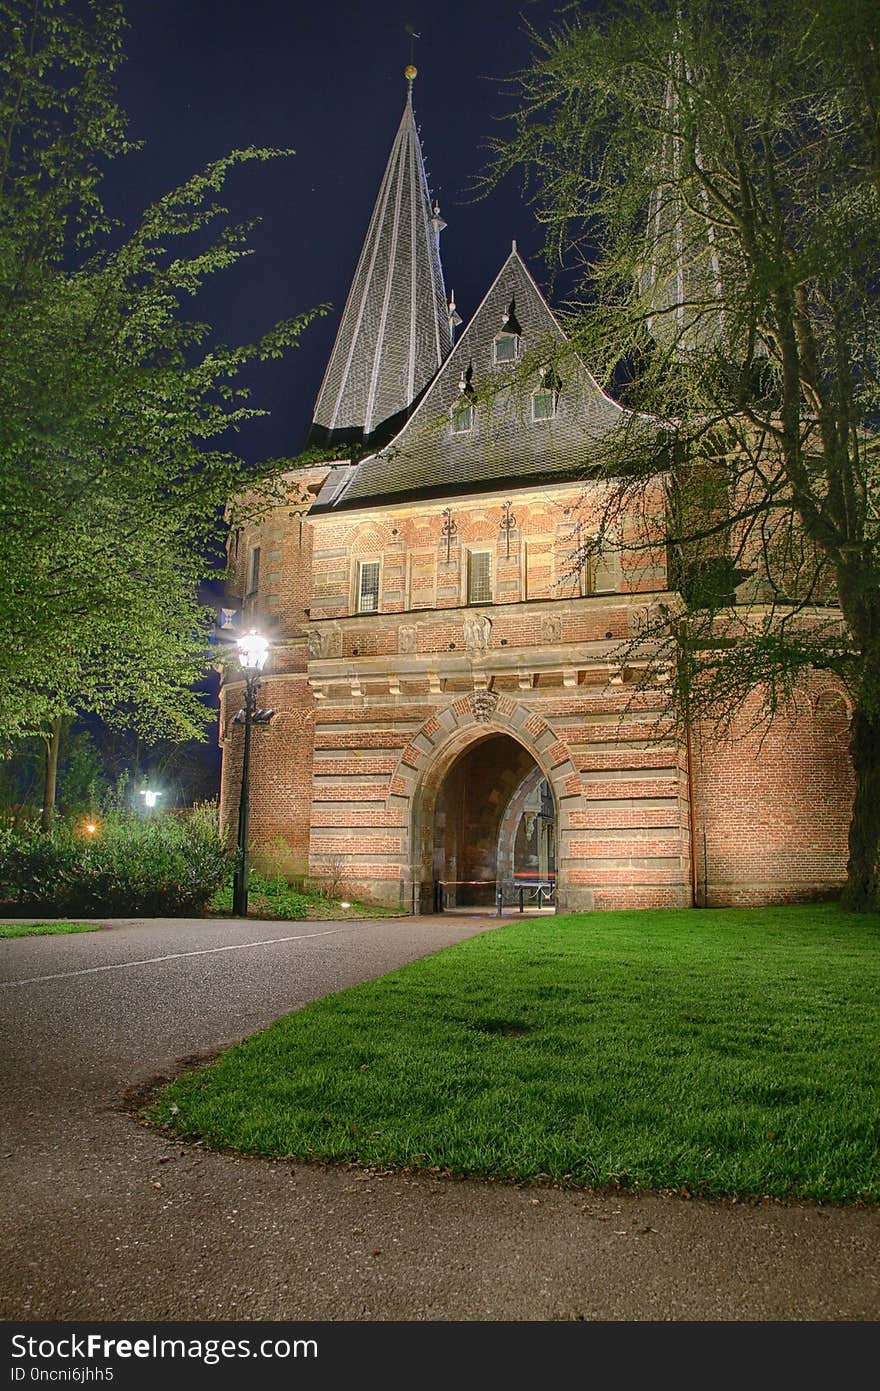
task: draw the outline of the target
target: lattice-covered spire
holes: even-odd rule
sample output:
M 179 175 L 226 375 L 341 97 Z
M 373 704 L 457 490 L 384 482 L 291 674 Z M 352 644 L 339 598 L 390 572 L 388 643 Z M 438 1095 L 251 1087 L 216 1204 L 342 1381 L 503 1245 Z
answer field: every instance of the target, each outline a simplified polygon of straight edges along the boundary
M 380 443 L 398 428 L 451 349 L 451 328 L 439 253 L 439 234 L 444 224 L 430 198 L 421 146 L 413 112 L 412 90 L 416 69 L 406 69 L 408 91 L 403 115 L 392 147 L 323 383 L 316 403 L 310 443 L 331 444 L 357 441 Z
M 706 190 L 694 186 L 691 205 L 687 205 L 682 167 L 684 141 L 693 141 L 692 155 L 698 162 L 701 157 L 698 133 L 685 132 L 679 93 L 690 82 L 690 72 L 681 52 L 672 53 L 665 97 L 665 129 L 660 139 L 656 186 L 648 210 L 645 259 L 639 278 L 639 292 L 648 311 L 648 327 L 657 343 L 681 358 L 719 346 L 726 338 L 724 287 L 731 268 L 724 266 L 708 210 Z

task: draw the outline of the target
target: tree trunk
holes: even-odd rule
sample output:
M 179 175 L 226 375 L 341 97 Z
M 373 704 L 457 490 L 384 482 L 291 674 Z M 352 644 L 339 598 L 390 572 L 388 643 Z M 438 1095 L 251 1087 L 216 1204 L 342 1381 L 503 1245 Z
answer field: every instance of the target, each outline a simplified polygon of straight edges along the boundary
M 880 715 L 868 713 L 857 705 L 852 718 L 850 747 L 856 785 L 849 835 L 849 859 L 847 869 L 847 882 L 842 895 L 842 905 L 851 911 L 868 912 L 880 907 L 880 884 L 878 880 L 878 857 L 880 853 Z
M 40 825 L 43 832 L 48 832 L 51 828 L 54 816 L 56 800 L 57 773 L 62 731 L 62 716 L 58 714 L 52 721 L 51 730 L 46 741 L 45 774 L 45 785 Z

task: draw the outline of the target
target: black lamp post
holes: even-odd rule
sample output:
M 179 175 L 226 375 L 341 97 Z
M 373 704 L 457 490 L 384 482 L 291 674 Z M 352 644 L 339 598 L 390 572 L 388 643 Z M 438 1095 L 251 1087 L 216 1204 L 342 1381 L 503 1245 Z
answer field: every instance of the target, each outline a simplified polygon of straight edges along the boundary
M 236 866 L 233 883 L 233 912 L 241 916 L 247 915 L 249 866 L 248 855 L 250 753 L 252 727 L 257 710 L 256 701 L 259 678 L 268 654 L 268 641 L 254 630 L 238 639 L 239 661 L 245 675 L 245 701 L 243 711 L 244 743 L 241 775 Z

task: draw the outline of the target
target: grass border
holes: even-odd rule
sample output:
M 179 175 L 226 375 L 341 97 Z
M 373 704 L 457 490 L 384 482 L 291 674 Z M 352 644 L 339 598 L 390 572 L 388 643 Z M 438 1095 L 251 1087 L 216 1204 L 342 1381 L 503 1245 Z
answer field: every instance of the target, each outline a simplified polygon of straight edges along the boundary
M 38 921 L 31 923 L 16 923 L 0 921 L 0 940 L 9 940 L 37 936 L 46 936 L 63 935 L 104 930 L 104 924 L 101 919 L 92 922 L 59 920 L 60 921 Z

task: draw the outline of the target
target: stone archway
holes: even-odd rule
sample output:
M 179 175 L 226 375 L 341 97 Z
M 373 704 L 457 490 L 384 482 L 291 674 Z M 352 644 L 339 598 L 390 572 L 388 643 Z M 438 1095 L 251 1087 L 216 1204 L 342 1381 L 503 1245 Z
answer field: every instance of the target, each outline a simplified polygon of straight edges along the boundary
M 498 888 L 506 889 L 505 900 L 512 903 L 513 827 L 508 835 L 511 843 L 501 861 L 510 861 L 510 876 L 506 875 L 504 863 L 499 864 L 499 843 L 508 808 L 522 785 L 534 775 L 543 783 L 544 774 L 524 745 L 506 733 L 491 730 L 470 742 L 453 760 L 433 797 L 433 882 L 444 886 L 446 907 L 493 906 Z M 424 812 L 427 819 L 431 812 L 426 804 Z
M 498 696 L 483 689 L 455 701 L 423 724 L 404 751 L 391 782 L 388 808 L 405 827 L 409 873 L 404 885 L 405 900 L 417 912 L 433 912 L 434 882 L 435 821 L 437 801 L 443 782 L 462 753 L 494 735 L 507 735 L 529 755 L 550 787 L 558 817 L 557 883 L 559 907 L 567 908 L 566 870 L 571 859 L 571 811 L 581 805 L 581 780 L 565 744 L 545 719 L 506 695 Z M 524 765 L 523 775 L 531 770 Z

